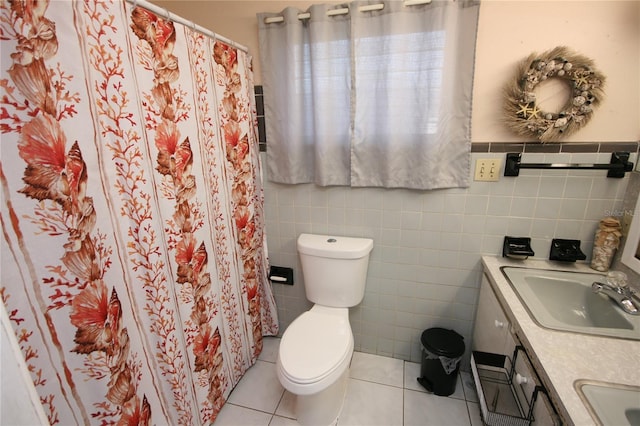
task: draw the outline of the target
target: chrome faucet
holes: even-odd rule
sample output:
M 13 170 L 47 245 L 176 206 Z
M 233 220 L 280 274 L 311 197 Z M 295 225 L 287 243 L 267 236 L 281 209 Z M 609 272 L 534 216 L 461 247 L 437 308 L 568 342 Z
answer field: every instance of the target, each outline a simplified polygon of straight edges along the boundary
M 592 285 L 592 289 L 594 293 L 603 293 L 613 300 L 627 313 L 633 315 L 640 315 L 640 299 L 634 290 L 633 290 L 628 287 L 617 287 L 609 284 L 598 282 L 594 282 Z

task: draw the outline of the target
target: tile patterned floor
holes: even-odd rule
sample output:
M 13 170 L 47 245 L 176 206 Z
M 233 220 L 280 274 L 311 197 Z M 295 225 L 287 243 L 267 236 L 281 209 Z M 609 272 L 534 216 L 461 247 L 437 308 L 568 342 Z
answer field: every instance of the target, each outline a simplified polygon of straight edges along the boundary
M 387 426 L 432 425 L 441 426 L 482 425 L 476 394 L 470 373 L 461 373 L 455 393 L 449 397 L 440 397 L 426 392 L 416 381 L 421 364 L 359 352 L 355 352 L 352 359 L 350 375 L 344 407 L 337 426 Z M 233 391 L 215 422 L 215 426 L 297 426 L 293 409 L 294 397 L 281 386 L 277 378 L 275 365 L 279 342 L 279 338 L 265 338 L 264 349 L 255 365 L 249 369 Z

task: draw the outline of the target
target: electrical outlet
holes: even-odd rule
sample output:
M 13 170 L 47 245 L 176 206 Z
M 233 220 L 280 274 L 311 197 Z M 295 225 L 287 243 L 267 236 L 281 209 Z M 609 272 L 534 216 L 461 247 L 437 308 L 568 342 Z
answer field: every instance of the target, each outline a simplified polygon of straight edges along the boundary
M 474 181 L 498 181 L 501 168 L 501 159 L 497 158 L 492 159 L 478 159 L 476 162 Z

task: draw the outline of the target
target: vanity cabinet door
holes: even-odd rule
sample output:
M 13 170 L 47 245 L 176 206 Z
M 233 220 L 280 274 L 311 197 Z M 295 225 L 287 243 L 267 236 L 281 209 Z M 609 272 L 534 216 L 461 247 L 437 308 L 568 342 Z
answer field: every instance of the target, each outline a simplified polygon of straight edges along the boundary
M 529 362 L 525 353 L 521 351 L 518 355 L 515 365 L 515 373 L 513 379 L 518 397 L 526 399 L 524 406 L 528 406 L 535 389 L 536 385 L 539 385 L 533 367 Z M 555 413 L 547 396 L 544 392 L 539 392 L 534 406 L 533 415 L 534 420 L 531 425 L 540 426 L 551 426 L 560 425 L 561 423 L 558 417 Z
M 559 418 L 554 412 L 550 401 L 546 394 L 540 393 L 536 402 L 533 413 L 534 417 L 533 426 L 556 426 L 563 425 Z
M 483 274 L 473 335 L 473 350 L 511 356 L 514 346 L 510 331 L 510 324 L 496 297 L 487 277 Z

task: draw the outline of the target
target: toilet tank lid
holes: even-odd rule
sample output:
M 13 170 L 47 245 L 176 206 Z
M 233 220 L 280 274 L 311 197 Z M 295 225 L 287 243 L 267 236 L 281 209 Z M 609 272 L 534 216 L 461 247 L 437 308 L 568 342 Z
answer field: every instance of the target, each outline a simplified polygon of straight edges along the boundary
M 299 253 L 322 257 L 342 259 L 355 259 L 363 257 L 369 254 L 373 247 L 373 240 L 366 238 L 359 238 L 338 236 L 307 234 L 301 234 L 298 239 L 297 246 Z

